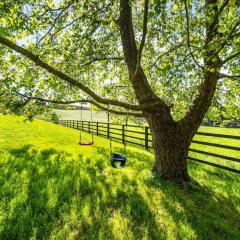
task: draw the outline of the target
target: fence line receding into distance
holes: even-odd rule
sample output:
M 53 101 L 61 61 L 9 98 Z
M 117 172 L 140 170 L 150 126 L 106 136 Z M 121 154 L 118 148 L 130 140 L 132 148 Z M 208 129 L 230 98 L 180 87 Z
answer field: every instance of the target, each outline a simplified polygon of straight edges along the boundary
M 240 156 L 240 136 L 229 135 L 213 133 L 201 132 L 197 132 L 195 137 L 201 138 L 202 137 L 206 137 L 214 140 L 217 139 L 217 143 L 213 141 L 209 142 L 204 141 L 200 139 L 193 140 L 190 148 L 189 153 L 195 153 L 200 154 L 208 158 L 211 157 L 225 161 L 231 166 L 226 166 L 213 161 L 208 161 L 196 158 L 197 157 L 188 156 L 188 159 L 197 162 L 209 165 L 215 167 L 223 169 L 229 171 L 240 174 L 240 169 L 236 169 L 234 164 L 239 163 L 240 165 L 240 160 L 238 156 Z M 111 123 L 99 122 L 82 121 L 72 120 L 59 120 L 58 124 L 68 127 L 80 130 L 100 136 L 114 139 L 123 143 L 135 145 L 145 148 L 147 150 L 152 150 L 152 136 L 148 126 L 126 125 L 115 124 Z M 239 140 L 239 145 L 233 147 L 231 143 L 225 144 L 219 143 L 222 139 L 229 140 Z M 223 149 L 231 154 L 225 155 L 218 153 Z M 207 150 L 205 148 L 211 148 Z

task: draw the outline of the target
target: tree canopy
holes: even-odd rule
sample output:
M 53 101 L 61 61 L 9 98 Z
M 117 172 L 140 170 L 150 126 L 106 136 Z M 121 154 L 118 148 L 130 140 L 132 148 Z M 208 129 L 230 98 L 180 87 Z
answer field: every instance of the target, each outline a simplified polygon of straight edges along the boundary
M 132 87 L 130 83 L 121 40 L 119 22 L 120 13 L 119 8 L 119 1 L 106 0 L 82 1 L 67 0 L 59 1 L 46 0 L 42 1 L 36 0 L 32 1 L 22 0 L 15 1 L 7 0 L 0 3 L 0 35 L 28 50 L 45 63 L 75 80 L 78 84 L 82 84 L 102 98 L 137 105 Z M 206 12 L 205 1 L 168 1 L 164 0 L 142 1 L 131 1 L 134 31 L 138 48 L 141 48 L 141 42 L 145 34 L 144 45 L 141 56 L 141 66 L 154 92 L 170 106 L 173 117 L 177 120 L 183 117 L 191 104 L 193 99 L 198 93 L 198 88 L 204 77 L 204 56 L 206 47 L 205 38 Z M 21 93 L 27 96 L 63 101 L 77 101 L 81 99 L 93 99 L 83 91 L 79 91 L 77 84 L 62 79 L 23 56 L 0 45 L 1 63 L 0 75 L 1 79 L 2 97 L 8 108 L 16 109 L 16 106 L 25 105 L 25 112 L 43 111 L 46 107 L 38 100 L 26 102 L 27 98 L 16 93 Z M 218 82 L 214 100 L 210 113 L 215 116 L 220 112 L 225 112 L 226 117 L 237 118 L 239 114 L 239 99 L 240 89 L 239 78 L 240 32 L 239 25 L 240 3 L 236 0 L 225 1 L 221 0 L 217 3 L 219 7 L 219 17 L 215 16 L 218 26 L 218 37 L 213 39 L 212 47 L 216 48 L 223 62 L 221 69 L 221 77 Z M 144 33 L 144 12 L 146 16 L 147 7 L 147 32 Z M 117 109 L 128 106 L 116 106 Z

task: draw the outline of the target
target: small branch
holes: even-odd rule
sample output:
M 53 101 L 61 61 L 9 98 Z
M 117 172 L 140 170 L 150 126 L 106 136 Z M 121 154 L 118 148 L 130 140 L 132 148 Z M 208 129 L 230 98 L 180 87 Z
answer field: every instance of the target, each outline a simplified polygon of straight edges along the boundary
M 43 13 L 39 15 L 40 18 L 44 17 L 47 13 L 52 12 L 56 12 L 60 11 L 65 7 L 63 6 L 59 8 L 52 8 L 48 7 Z M 27 5 L 24 6 L 27 8 Z M 29 13 L 29 10 L 28 11 Z
M 89 65 L 95 62 L 100 61 L 116 60 L 119 60 L 120 61 L 125 59 L 122 57 L 105 57 L 103 58 L 95 58 L 86 63 L 85 63 L 80 66 L 84 67 Z
M 229 33 L 226 37 L 222 44 L 221 45 L 218 51 L 216 52 L 218 53 L 224 48 L 228 41 L 229 40 L 238 35 L 240 33 L 234 34 L 237 28 L 240 24 L 240 17 L 233 27 Z
M 219 79 L 226 78 L 234 79 L 235 80 L 240 79 L 240 74 L 238 75 L 230 75 L 222 73 L 220 73 Z
M 127 115 L 137 117 L 144 117 L 144 114 L 136 112 L 127 112 L 114 110 L 106 107 L 104 107 L 101 105 L 93 101 L 92 104 L 101 109 L 105 111 L 107 111 L 116 115 Z
M 215 14 L 212 24 L 211 23 L 210 28 L 214 28 L 218 22 L 219 20 L 219 18 L 225 7 L 228 5 L 229 1 L 230 0 L 225 0 L 221 7 L 220 7 L 218 12 Z
M 185 8 L 186 15 L 187 25 L 187 45 L 191 56 L 196 65 L 201 69 L 203 69 L 203 66 L 200 65 L 196 59 L 191 49 L 190 38 L 190 34 L 189 19 L 189 14 L 187 4 L 187 0 L 184 0 Z
M 15 111 L 23 108 L 32 100 L 30 99 L 26 99 L 24 102 L 15 104 L 13 107 L 13 108 Z
M 37 43 L 38 46 L 42 40 L 50 33 L 55 26 L 59 20 L 62 14 L 73 4 L 74 4 L 75 0 L 74 1 L 70 1 L 70 2 L 66 7 L 62 8 L 62 9 L 58 15 L 56 16 L 52 25 L 48 31 L 41 37 Z
M 2 96 L 7 92 L 2 92 L 1 91 L 0 96 Z
M 183 46 L 183 43 L 181 43 L 175 46 L 169 50 L 165 52 L 158 56 L 154 63 L 147 68 L 150 69 L 155 66 L 158 61 L 164 56 L 169 54 L 170 53 Z
M 54 36 L 63 30 L 69 27 L 74 23 L 83 18 L 90 19 L 94 24 L 98 24 L 100 25 L 101 23 L 106 24 L 106 25 L 110 23 L 111 22 L 101 20 L 99 19 L 95 19 L 88 15 L 83 13 L 83 14 L 74 19 L 67 24 L 57 30 L 52 34 L 51 35 L 51 40 L 52 40 Z M 105 10 L 101 11 L 100 10 L 100 14 L 105 14 Z M 110 6 L 109 4 L 108 7 Z
M 57 30 L 52 34 L 51 35 L 51 40 L 52 40 L 54 36 L 63 30 L 70 26 L 77 21 L 83 17 L 82 15 L 78 17 L 70 22 L 59 29 Z
M 101 22 L 101 21 L 94 19 L 96 20 L 93 20 L 85 15 L 86 14 L 84 14 L 80 16 L 70 22 L 61 28 L 56 31 L 52 34 L 51 35 L 50 41 L 51 40 L 53 40 L 53 37 L 60 32 L 65 29 L 69 27 L 74 23 L 83 18 L 88 18 L 92 20 L 93 22 L 93 24 L 99 24 L 95 26 L 94 26 L 93 30 L 88 34 L 84 37 L 86 38 L 90 35 L 94 33 L 93 32 L 97 29 Z
M 25 94 L 20 93 L 15 91 L 12 92 L 14 93 L 25 98 L 32 100 L 36 100 L 44 102 L 47 102 L 55 104 L 71 104 L 80 102 L 85 103 L 87 103 L 91 100 L 84 100 L 74 101 L 76 100 L 69 101 L 53 100 L 41 98 L 42 97 L 29 96 Z
M 16 94 L 21 96 L 25 98 L 27 98 L 27 103 L 32 100 L 36 100 L 38 101 L 51 103 L 56 104 L 64 104 L 64 105 L 76 103 L 88 103 L 92 104 L 101 109 L 105 111 L 107 111 L 116 115 L 128 115 L 137 117 L 141 117 L 145 116 L 141 113 L 135 112 L 131 112 L 119 111 L 107 108 L 92 100 L 87 99 L 77 100 L 66 101 L 56 100 L 52 100 L 39 97 L 32 96 L 28 96 L 24 94 L 17 92 L 13 92 Z
M 233 59 L 239 55 L 240 55 L 240 50 L 239 52 L 235 52 L 237 53 L 231 55 L 224 60 L 223 59 L 222 64 L 224 64 Z
M 229 40 L 235 38 L 235 37 L 239 37 L 240 36 L 240 32 L 238 32 L 234 34 L 229 38 Z

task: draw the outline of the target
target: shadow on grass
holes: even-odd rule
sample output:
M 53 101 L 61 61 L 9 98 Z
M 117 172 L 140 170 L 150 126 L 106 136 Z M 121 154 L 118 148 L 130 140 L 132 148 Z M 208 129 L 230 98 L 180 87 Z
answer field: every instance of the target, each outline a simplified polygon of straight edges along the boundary
M 2 184 L 0 188 L 1 196 L 1 202 L 3 205 L 3 217 L 1 221 L 0 234 L 0 239 L 84 239 L 142 239 L 144 230 L 151 239 L 164 239 L 164 233 L 159 227 L 154 220 L 154 216 L 145 200 L 135 190 L 128 186 L 122 186 L 122 179 L 110 172 L 110 180 L 104 171 L 108 164 L 105 153 L 102 149 L 103 154 L 98 154 L 95 160 L 89 159 L 84 159 L 80 155 L 78 160 L 71 158 L 71 155 L 51 149 L 39 151 L 33 149 L 29 144 L 21 148 L 8 150 L 5 156 L 7 160 L 3 165 L 4 170 L 0 180 Z M 129 230 L 129 223 L 133 228 Z
M 109 167 L 109 152 L 102 148 L 98 148 L 98 153 L 95 159 L 84 158 L 81 154 L 76 158 L 67 153 L 50 149 L 38 151 L 28 144 L 19 149 L 11 149 L 2 154 L 3 160 L 0 166 L 2 170 L 0 177 L 0 197 L 1 201 L 0 210 L 2 214 L 0 220 L 0 239 L 116 239 L 191 239 L 191 233 L 186 228 L 190 228 L 194 233 L 192 239 L 237 239 L 239 232 L 237 217 L 238 211 L 232 206 L 227 198 L 219 197 L 207 188 L 193 182 L 191 186 L 180 190 L 176 185 L 150 177 L 140 178 L 137 174 L 145 168 L 150 168 L 149 157 L 132 152 L 128 152 L 129 160 L 129 168 L 118 170 Z M 161 208 L 166 212 L 166 216 L 161 218 L 156 208 Z M 131 176 L 127 174 L 128 170 L 133 172 Z M 162 197 L 157 197 L 160 192 Z M 171 228 L 167 225 L 173 224 Z M 182 210 L 178 209 L 179 204 Z
M 225 197 L 224 194 L 217 194 L 205 185 L 201 185 L 192 178 L 190 183 L 183 186 L 178 186 L 172 183 L 164 181 L 157 177 L 155 178 L 149 179 L 144 183 L 150 188 L 154 188 L 163 192 L 166 197 L 162 200 L 161 204 L 171 215 L 174 222 L 179 223 L 178 228 L 177 239 L 183 239 L 182 232 L 186 231 L 186 226 L 193 230 L 194 236 L 197 236 L 197 239 L 239 239 L 240 234 L 239 217 L 240 212 L 236 205 L 232 202 L 230 198 Z M 185 222 L 187 225 L 181 224 Z

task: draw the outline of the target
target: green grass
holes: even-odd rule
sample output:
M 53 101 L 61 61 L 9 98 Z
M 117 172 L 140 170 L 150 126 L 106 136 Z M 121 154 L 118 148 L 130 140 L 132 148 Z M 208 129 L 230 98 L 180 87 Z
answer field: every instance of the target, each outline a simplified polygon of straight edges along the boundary
M 153 161 L 152 153 L 128 146 L 128 161 L 126 167 L 120 170 L 111 168 L 108 157 L 109 153 L 108 140 L 96 136 L 94 146 L 86 147 L 78 145 L 79 131 L 38 120 L 31 122 L 23 122 L 24 118 L 11 116 L 0 116 L 0 239 L 61 239 L 154 239 L 158 240 L 165 239 L 171 240 L 180 239 L 225 239 L 234 240 L 240 239 L 240 227 L 239 223 L 240 209 L 240 184 L 239 175 L 195 163 L 189 163 L 189 171 L 193 182 L 186 187 L 180 187 L 174 184 L 151 177 L 150 172 Z M 116 150 L 122 151 L 122 145 L 114 143 Z

